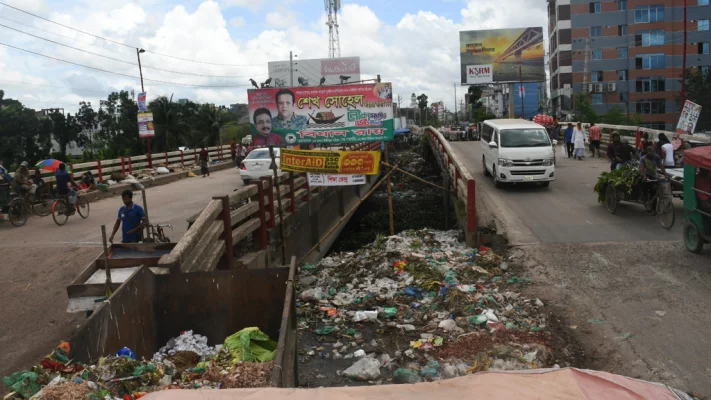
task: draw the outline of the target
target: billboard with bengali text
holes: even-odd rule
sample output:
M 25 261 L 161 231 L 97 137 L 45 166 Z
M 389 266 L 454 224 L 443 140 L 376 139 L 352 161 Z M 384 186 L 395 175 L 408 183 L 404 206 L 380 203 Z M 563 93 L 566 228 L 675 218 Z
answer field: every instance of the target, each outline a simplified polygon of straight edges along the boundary
M 271 79 L 270 86 L 275 87 L 306 86 L 313 86 L 334 85 L 342 83 L 357 82 L 361 80 L 360 69 L 360 57 L 344 57 L 342 58 L 308 59 L 302 59 L 294 58 L 293 63 L 293 67 L 289 60 L 272 62 L 268 62 L 268 74 Z M 293 70 L 293 85 L 291 85 L 291 67 Z
M 139 112 L 137 115 L 139 135 L 139 138 L 144 138 L 151 137 L 155 136 L 154 124 L 153 119 L 153 114 L 149 112 Z
M 539 27 L 467 31 L 460 31 L 460 68 L 462 85 L 519 82 L 542 82 L 546 80 L 544 64 L 545 60 L 545 52 L 543 28 Z
M 680 134 L 693 134 L 700 115 L 701 109 L 702 107 L 699 105 L 690 101 L 686 100 L 683 108 L 677 125 L 676 132 Z
M 248 89 L 249 115 L 253 146 L 272 146 L 311 144 L 330 144 L 385 141 L 392 141 L 394 132 L 391 83 L 364 84 L 311 87 Z
M 380 159 L 380 151 L 346 151 L 324 150 L 304 150 L 282 149 L 280 153 L 280 162 L 279 167 L 284 171 L 330 174 L 379 175 Z

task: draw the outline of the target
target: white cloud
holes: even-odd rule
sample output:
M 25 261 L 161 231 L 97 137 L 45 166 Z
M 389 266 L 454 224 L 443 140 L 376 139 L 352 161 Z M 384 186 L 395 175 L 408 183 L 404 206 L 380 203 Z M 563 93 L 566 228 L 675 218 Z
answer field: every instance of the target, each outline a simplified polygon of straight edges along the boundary
M 232 27 L 241 27 L 245 24 L 245 20 L 244 17 L 240 16 L 236 16 L 236 17 L 231 18 L 229 22 Z
M 227 7 L 234 6 L 247 8 L 254 12 L 260 9 L 265 0 L 222 0 L 222 3 Z
M 265 21 L 268 26 L 272 28 L 287 28 L 294 27 L 297 23 L 295 14 L 291 12 L 279 12 L 275 11 L 267 14 L 265 18 Z

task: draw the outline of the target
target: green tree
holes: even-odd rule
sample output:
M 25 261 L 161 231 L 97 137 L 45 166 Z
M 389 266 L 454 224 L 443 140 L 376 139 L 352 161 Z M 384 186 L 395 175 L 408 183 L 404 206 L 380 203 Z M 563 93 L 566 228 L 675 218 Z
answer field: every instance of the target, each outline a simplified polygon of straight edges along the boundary
M 93 131 L 98 128 L 98 122 L 97 120 L 98 114 L 92 107 L 91 103 L 83 101 L 79 103 L 81 107 L 77 113 L 76 116 L 82 128 L 87 132 L 86 136 L 80 135 L 78 142 L 79 145 L 88 148 L 88 155 L 90 159 L 93 159 L 94 152 L 93 139 Z
M 575 112 L 575 119 L 582 122 L 591 123 L 600 123 L 600 117 L 595 111 L 591 104 L 590 100 L 590 96 L 587 94 L 579 94 L 576 99 Z
M 64 161 L 67 161 L 66 149 L 69 143 L 77 141 L 79 134 L 81 131 L 81 126 L 77 118 L 68 113 L 65 115 L 59 111 L 55 111 L 49 115 L 53 123 L 53 136 L 59 147 L 60 158 Z
M 162 96 L 157 98 L 149 103 L 149 109 L 153 112 L 156 134 L 156 145 L 154 150 L 167 151 L 175 150 L 180 144 L 185 143 L 185 138 L 190 130 L 190 125 L 184 121 L 181 111 L 181 105 L 172 101 L 173 95 L 169 98 Z
M 134 155 L 143 154 L 144 148 L 138 138 L 138 127 L 137 118 L 138 106 L 127 91 L 112 92 L 105 100 L 101 100 L 100 104 L 100 108 L 97 114 L 99 123 L 99 128 L 93 141 L 95 148 L 101 148 L 100 156 L 103 158 L 113 158 L 128 155 Z M 101 142 L 97 145 L 97 139 Z
M 696 131 L 711 130 L 711 99 L 711 73 L 700 69 L 695 72 L 688 68 L 686 75 L 685 83 L 686 99 L 702 106 L 702 111 L 696 126 Z
M 205 103 L 200 110 L 200 128 L 207 133 L 206 140 L 207 141 L 206 145 L 211 146 L 218 144 L 219 140 L 220 129 L 222 124 L 222 116 L 223 112 L 219 109 Z

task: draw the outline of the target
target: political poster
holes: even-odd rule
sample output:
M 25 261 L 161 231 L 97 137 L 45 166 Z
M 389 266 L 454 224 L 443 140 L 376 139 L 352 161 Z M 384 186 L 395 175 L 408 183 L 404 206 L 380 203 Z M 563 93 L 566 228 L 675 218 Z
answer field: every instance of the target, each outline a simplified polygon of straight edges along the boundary
M 341 58 L 305 59 L 299 59 L 268 62 L 268 73 L 270 81 L 267 83 L 272 87 L 313 86 L 335 85 L 346 83 L 354 83 L 361 80 L 360 69 L 360 57 L 343 57 Z
M 137 103 L 139 112 L 144 112 L 148 111 L 147 100 L 147 94 L 146 92 L 142 92 L 138 94 Z
M 280 168 L 284 171 L 329 174 L 338 174 L 375 175 L 379 174 L 380 158 L 381 153 L 378 151 L 343 151 L 321 150 L 304 150 L 282 149 L 280 153 Z
M 253 146 L 275 145 L 334 144 L 381 141 L 392 141 L 394 133 L 392 98 L 392 83 L 377 83 L 315 87 L 253 89 L 248 91 L 249 114 Z
M 366 183 L 366 175 L 346 175 L 324 174 L 319 174 L 309 173 L 307 174 L 309 186 L 346 186 L 361 185 Z
M 545 82 L 545 52 L 543 27 L 529 27 L 527 28 L 460 31 L 460 53 L 461 85 L 469 85 L 519 82 Z
M 151 137 L 155 136 L 154 124 L 153 119 L 153 114 L 149 112 L 139 112 L 137 116 L 138 122 L 139 138 L 144 138 Z
M 693 134 L 700 115 L 701 109 L 702 107 L 699 105 L 687 100 L 684 105 L 677 125 L 676 132 L 680 134 Z

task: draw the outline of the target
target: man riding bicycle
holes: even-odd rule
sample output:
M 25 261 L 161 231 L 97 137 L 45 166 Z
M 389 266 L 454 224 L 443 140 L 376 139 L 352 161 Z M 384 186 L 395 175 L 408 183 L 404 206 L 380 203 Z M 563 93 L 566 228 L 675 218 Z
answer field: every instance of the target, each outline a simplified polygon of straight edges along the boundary
M 20 168 L 16 172 L 13 180 L 15 191 L 20 194 L 27 199 L 35 194 L 37 187 L 31 180 L 29 173 L 28 164 L 26 161 L 22 161 Z
M 645 197 L 645 204 L 653 198 L 657 184 L 658 174 L 658 170 L 661 169 L 661 173 L 664 174 L 665 170 L 661 157 L 655 152 L 653 146 L 649 146 L 647 149 L 647 153 L 640 159 L 640 172 L 643 184 L 643 188 Z
M 75 206 L 77 199 L 77 192 L 72 188 L 77 186 L 73 180 L 71 176 L 66 170 L 66 165 L 61 162 L 55 176 L 56 181 L 57 189 L 59 196 L 67 198 L 67 202 L 69 206 L 69 215 L 72 215 L 75 211 Z

